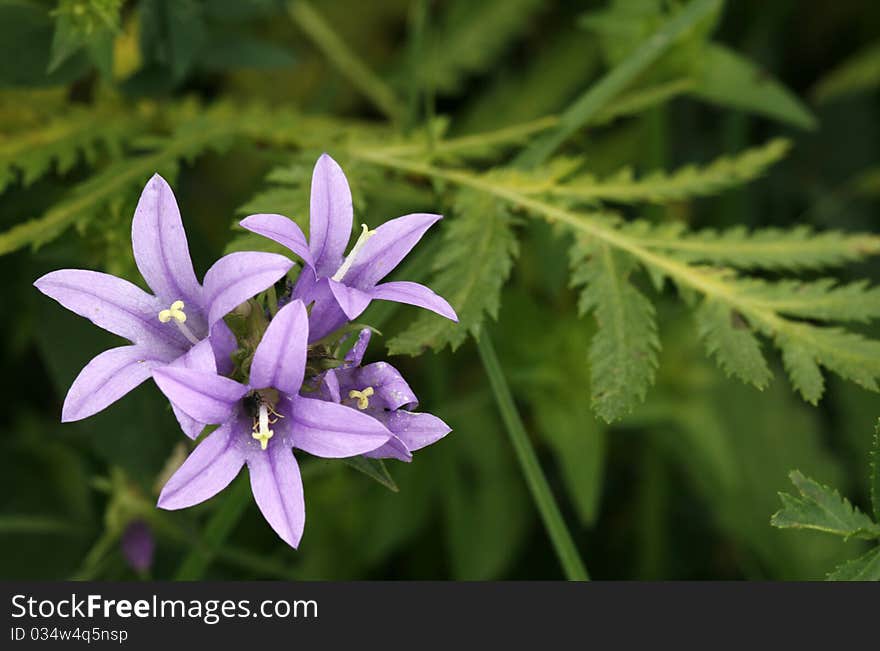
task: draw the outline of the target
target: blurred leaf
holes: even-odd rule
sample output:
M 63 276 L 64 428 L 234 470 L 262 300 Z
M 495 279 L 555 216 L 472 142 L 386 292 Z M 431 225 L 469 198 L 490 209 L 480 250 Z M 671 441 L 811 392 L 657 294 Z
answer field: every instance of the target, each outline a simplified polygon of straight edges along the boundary
M 857 559 L 845 563 L 839 566 L 832 572 L 827 577 L 829 581 L 880 581 L 880 546 L 875 548 Z
M 381 459 L 375 459 L 366 457 L 361 455 L 342 459 L 344 463 L 368 476 L 393 492 L 397 492 L 400 490 L 389 473 L 384 463 Z
M 181 81 L 191 69 L 206 38 L 206 29 L 203 13 L 203 4 L 193 0 L 143 0 L 139 7 L 141 18 L 141 42 L 144 58 L 168 66 L 175 81 Z
M 833 534 L 847 538 L 855 537 L 869 539 L 880 538 L 880 526 L 855 507 L 835 490 L 817 483 L 795 470 L 790 473 L 789 477 L 801 495 L 795 496 L 784 493 L 779 494 L 784 507 L 771 517 L 771 524 L 779 528 L 796 528 L 811 529 Z
M 120 26 L 120 14 L 123 4 L 123 0 L 61 0 L 53 14 L 55 21 L 55 28 L 48 70 L 50 74 L 82 48 L 87 48 L 101 71 L 109 78 L 112 71 L 112 41 Z
M 851 95 L 871 90 L 880 85 L 880 43 L 874 42 L 843 62 L 816 83 L 812 93 L 813 99 L 818 103 L 827 103 Z
M 765 387 L 772 376 L 761 350 L 760 343 L 740 316 L 719 302 L 705 299 L 695 312 L 699 335 L 706 345 L 707 354 L 715 356 L 720 366 L 728 375 L 732 375 L 761 389 Z
M 880 523 L 880 421 L 875 427 L 872 447 L 869 456 L 869 468 L 870 472 L 869 479 L 869 488 L 873 514 L 875 522 Z
M 705 100 L 723 106 L 757 113 L 810 131 L 818 126 L 816 118 L 804 104 L 787 89 L 743 56 L 718 44 L 712 44 L 703 52 L 698 82 L 693 94 Z

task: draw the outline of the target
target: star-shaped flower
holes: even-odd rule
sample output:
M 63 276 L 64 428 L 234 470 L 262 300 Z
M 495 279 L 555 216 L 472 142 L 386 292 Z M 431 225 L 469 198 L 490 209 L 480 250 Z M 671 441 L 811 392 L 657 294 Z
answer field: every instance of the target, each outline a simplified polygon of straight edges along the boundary
M 302 481 L 292 447 L 320 457 L 341 458 L 359 455 L 381 447 L 392 437 L 391 432 L 375 418 L 342 405 L 300 395 L 307 361 L 308 318 L 303 301 L 295 300 L 281 309 L 271 321 L 253 355 L 248 384 L 242 384 L 226 377 L 194 369 L 167 367 L 156 369 L 153 374 L 157 385 L 173 403 L 196 421 L 221 425 L 200 443 L 163 488 L 157 505 L 166 509 L 180 509 L 202 502 L 222 490 L 247 464 L 254 497 L 265 518 L 282 539 L 297 548 L 304 528 L 305 512 Z
M 451 431 L 448 425 L 439 418 L 429 413 L 411 411 L 418 406 L 418 399 L 397 369 L 383 361 L 360 366 L 371 335 L 370 329 L 363 329 L 359 334 L 358 340 L 346 356 L 342 367 L 326 371 L 321 377 L 318 395 L 323 399 L 342 404 L 352 409 L 371 416 L 383 424 L 393 435 L 389 441 L 380 447 L 364 455 L 375 458 L 394 458 L 406 462 L 411 461 L 413 452 L 438 441 Z
M 132 344 L 107 350 L 90 361 L 75 379 L 66 396 L 62 412 L 62 421 L 77 421 L 101 411 L 149 378 L 154 369 L 167 364 L 206 370 L 231 368 L 230 355 L 236 346 L 235 338 L 221 319 L 239 304 L 267 288 L 285 275 L 293 264 L 284 256 L 257 252 L 236 252 L 221 258 L 206 272 L 203 286 L 196 280 L 178 207 L 170 186 L 158 175 L 154 175 L 145 186 L 135 211 L 132 226 L 132 245 L 137 266 L 153 295 L 125 280 L 108 274 L 87 270 L 69 269 L 50 272 L 33 283 L 41 292 L 102 328 L 128 340 Z M 185 433 L 194 438 L 203 427 L 174 407 Z
M 245 228 L 280 243 L 302 259 L 306 264 L 293 291 L 293 296 L 313 305 L 310 314 L 310 341 L 320 339 L 361 314 L 373 299 L 389 300 L 426 308 L 454 321 L 458 320 L 454 310 L 447 301 L 423 285 L 407 281 L 378 283 L 397 266 L 433 224 L 441 219 L 441 215 L 420 213 L 407 215 L 386 222 L 371 232 L 366 226 L 347 257 L 343 257 L 351 235 L 353 220 L 352 198 L 347 180 L 340 166 L 324 153 L 316 163 L 312 178 L 310 201 L 309 242 L 296 223 L 279 214 L 260 214 L 248 216 L 240 224 Z

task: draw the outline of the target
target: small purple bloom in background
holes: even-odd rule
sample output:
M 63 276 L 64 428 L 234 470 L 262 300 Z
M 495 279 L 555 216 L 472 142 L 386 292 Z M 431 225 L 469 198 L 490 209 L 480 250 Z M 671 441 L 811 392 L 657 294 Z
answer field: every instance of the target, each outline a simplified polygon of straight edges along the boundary
M 169 399 L 190 417 L 201 422 L 221 425 L 200 443 L 162 489 L 158 504 L 160 508 L 177 509 L 188 507 L 210 498 L 227 486 L 246 463 L 254 496 L 263 515 L 280 537 L 295 548 L 302 537 L 305 519 L 303 490 L 299 468 L 292 452 L 294 447 L 319 457 L 334 458 L 352 457 L 381 448 L 393 435 L 379 420 L 342 405 L 299 395 L 305 374 L 309 333 L 308 317 L 303 301 L 295 300 L 281 309 L 271 321 L 253 355 L 248 385 L 198 369 L 165 366 L 152 372 L 156 383 Z
M 64 422 L 80 420 L 101 411 L 146 380 L 155 368 L 168 364 L 207 371 L 231 370 L 230 355 L 238 345 L 222 318 L 239 304 L 266 289 L 282 277 L 293 266 L 286 257 L 270 253 L 236 252 L 221 258 L 206 272 L 203 286 L 196 279 L 179 210 L 171 188 L 161 176 L 155 174 L 145 186 L 136 208 L 132 225 L 132 245 L 137 266 L 154 296 L 125 280 L 95 271 L 69 269 L 48 273 L 34 283 L 39 290 L 68 309 L 90 320 L 101 328 L 128 340 L 133 344 L 106 350 L 89 362 L 74 381 L 65 399 L 61 417 Z M 173 405 L 184 432 L 193 439 L 204 425 L 187 416 Z
M 129 566 L 139 574 L 146 573 L 152 566 L 155 548 L 155 541 L 151 529 L 143 520 L 133 520 L 127 526 L 123 533 L 121 540 L 121 547 L 123 555 Z
M 312 178 L 309 221 L 310 238 L 308 242 L 299 226 L 284 216 L 276 214 L 260 214 L 248 216 L 240 224 L 245 228 L 280 243 L 302 259 L 308 268 L 302 270 L 292 296 L 313 305 L 310 317 L 310 342 L 320 339 L 361 314 L 373 299 L 389 300 L 426 308 L 454 321 L 458 320 L 454 310 L 447 301 L 422 284 L 405 281 L 376 284 L 393 271 L 432 225 L 441 219 L 441 215 L 420 213 L 403 216 L 386 222 L 373 231 L 363 225 L 363 231 L 347 257 L 343 257 L 351 235 L 353 220 L 352 198 L 347 180 L 339 165 L 324 153 L 316 163 Z
M 418 405 L 418 400 L 397 369 L 385 362 L 378 362 L 360 366 L 371 335 L 370 329 L 363 329 L 359 334 L 358 340 L 346 356 L 343 367 L 329 370 L 322 375 L 319 395 L 323 399 L 342 404 L 352 409 L 367 414 L 382 423 L 393 435 L 389 441 L 380 447 L 364 455 L 375 458 L 393 458 L 403 461 L 411 461 L 412 452 L 425 447 L 442 438 L 452 430 L 440 419 L 428 413 L 415 413 L 410 411 Z

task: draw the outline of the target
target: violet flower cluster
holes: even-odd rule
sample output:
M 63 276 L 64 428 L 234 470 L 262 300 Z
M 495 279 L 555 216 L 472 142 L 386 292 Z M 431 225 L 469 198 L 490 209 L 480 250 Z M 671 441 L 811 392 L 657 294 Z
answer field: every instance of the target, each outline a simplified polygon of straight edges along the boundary
M 435 415 L 413 412 L 418 400 L 399 372 L 385 361 L 362 365 L 371 330 L 361 329 L 353 346 L 339 359 L 353 328 L 349 324 L 376 298 L 424 307 L 457 322 L 452 306 L 427 287 L 407 281 L 381 282 L 403 259 L 440 215 L 413 214 L 393 219 L 371 231 L 365 226 L 346 257 L 353 224 L 353 207 L 348 183 L 339 165 L 325 154 L 319 158 L 312 176 L 308 239 L 294 222 L 278 214 L 253 215 L 240 222 L 243 227 L 282 244 L 304 263 L 293 285 L 294 262 L 281 254 L 239 251 L 222 257 L 208 270 L 201 285 L 195 276 L 177 203 L 169 185 L 157 174 L 145 185 L 131 225 L 134 260 L 152 295 L 123 279 L 90 270 L 55 270 L 35 281 L 35 287 L 70 310 L 131 343 L 101 353 L 83 368 L 64 399 L 62 421 L 77 421 L 101 411 L 151 377 L 169 400 L 183 432 L 193 440 L 208 426 L 218 426 L 205 436 L 163 487 L 157 504 L 162 509 L 180 509 L 205 501 L 225 488 L 247 466 L 254 499 L 268 522 L 284 541 L 297 548 L 303 533 L 305 518 L 303 487 L 294 449 L 327 459 L 364 456 L 410 461 L 413 452 L 444 437 L 451 429 Z M 284 289 L 276 305 L 264 307 L 255 297 L 274 292 L 276 284 Z

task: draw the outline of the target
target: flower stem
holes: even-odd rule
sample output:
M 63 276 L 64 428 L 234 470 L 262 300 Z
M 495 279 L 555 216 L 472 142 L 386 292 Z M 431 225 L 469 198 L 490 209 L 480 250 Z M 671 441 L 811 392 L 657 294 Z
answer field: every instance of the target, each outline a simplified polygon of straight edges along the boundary
M 524 476 L 567 579 L 578 581 L 588 581 L 589 576 L 551 491 L 515 405 L 510 390 L 487 332 L 483 330 L 477 339 L 477 348 L 494 394 L 497 405 L 509 435 Z

